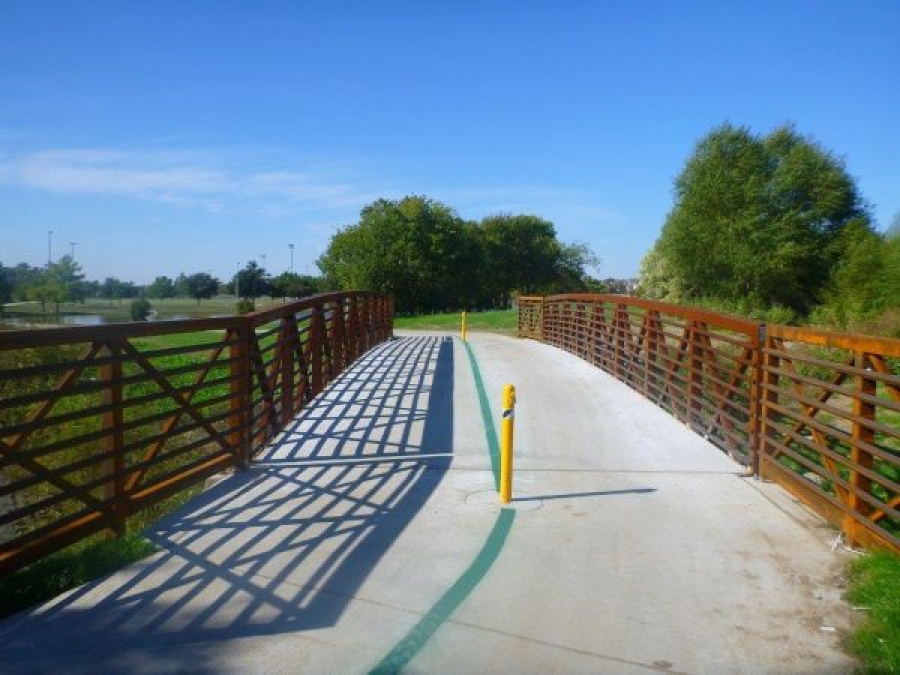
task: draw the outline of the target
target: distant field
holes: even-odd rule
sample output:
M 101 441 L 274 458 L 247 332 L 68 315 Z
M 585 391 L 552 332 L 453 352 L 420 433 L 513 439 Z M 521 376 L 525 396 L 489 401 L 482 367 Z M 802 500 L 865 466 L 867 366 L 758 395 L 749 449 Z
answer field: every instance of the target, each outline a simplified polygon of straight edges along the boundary
M 235 300 L 233 296 L 218 296 L 199 302 L 190 298 L 149 299 L 152 307 L 158 314 L 158 319 L 181 318 L 199 318 L 235 314 Z M 60 305 L 60 314 L 100 315 L 108 321 L 130 321 L 130 299 L 108 301 L 103 299 L 91 298 L 82 303 L 64 303 Z M 6 314 L 20 316 L 53 316 L 56 307 L 48 303 L 45 314 L 42 311 L 40 303 L 14 303 L 5 307 Z M 262 298 L 256 300 L 256 309 L 264 309 L 282 304 L 281 299 Z
M 469 331 L 481 331 L 501 333 L 515 335 L 517 331 L 517 312 L 513 310 L 474 312 L 467 313 L 467 325 Z M 460 331 L 460 313 L 445 314 L 426 315 L 414 317 L 396 317 L 393 326 L 397 329 L 452 331 Z

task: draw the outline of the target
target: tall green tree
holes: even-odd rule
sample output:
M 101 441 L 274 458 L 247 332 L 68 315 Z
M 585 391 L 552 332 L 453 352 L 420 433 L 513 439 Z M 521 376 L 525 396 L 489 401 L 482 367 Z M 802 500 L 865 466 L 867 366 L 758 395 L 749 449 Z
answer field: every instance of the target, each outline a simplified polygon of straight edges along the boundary
M 270 290 L 273 297 L 288 298 L 301 298 L 319 293 L 320 284 L 318 278 L 307 275 L 302 275 L 290 272 L 285 272 L 270 281 Z
M 686 297 L 710 297 L 730 302 L 744 302 L 757 307 L 784 305 L 804 314 L 821 298 L 846 250 L 847 238 L 840 235 L 850 226 L 860 233 L 872 230 L 870 217 L 855 184 L 841 160 L 789 126 L 782 126 L 763 138 L 746 129 L 724 124 L 703 137 L 675 182 L 675 202 L 653 249 Z
M 517 290 L 525 294 L 535 293 L 549 286 L 558 279 L 565 265 L 563 261 L 563 247 L 557 239 L 554 225 L 549 221 L 534 215 L 499 214 L 483 219 L 479 227 L 484 254 L 484 265 L 485 273 L 481 284 L 489 292 L 493 307 L 508 307 L 511 292 Z
M 380 199 L 363 209 L 358 223 L 344 228 L 334 235 L 328 249 L 318 261 L 318 265 L 327 278 L 342 288 L 367 288 L 393 294 L 398 313 L 416 313 L 462 307 L 477 282 L 477 243 L 473 240 L 471 228 L 450 208 L 426 197 L 412 196 L 399 200 Z
M 145 290 L 146 295 L 150 298 L 159 298 L 161 299 L 175 297 L 176 291 L 175 282 L 167 276 L 157 276 L 154 280 Z
M 139 290 L 133 282 L 129 281 L 124 281 L 115 277 L 107 277 L 102 283 L 99 288 L 99 293 L 100 297 L 107 299 L 111 306 L 114 299 L 119 300 L 119 305 L 121 305 L 123 299 L 138 297 Z
M 270 290 L 268 276 L 266 270 L 259 266 L 256 261 L 250 260 L 244 268 L 238 271 L 233 282 L 237 285 L 240 297 L 244 298 L 253 299 L 269 294 Z
M 17 301 L 23 301 L 35 299 L 27 296 L 34 294 L 28 289 L 32 289 L 36 286 L 43 284 L 44 280 L 45 269 L 30 266 L 26 263 L 19 263 L 12 269 L 13 299 Z
M 14 273 L 12 268 L 6 268 L 0 262 L 0 303 L 6 303 L 11 301 L 14 284 Z M 2 311 L 2 305 L 0 305 L 0 311 Z
M 55 312 L 59 314 L 59 308 L 62 303 L 83 301 L 85 297 L 84 276 L 79 265 L 69 254 L 62 257 L 57 261 L 48 265 L 41 278 L 41 282 L 31 288 L 32 298 L 41 301 L 43 306 L 48 302 L 55 304 Z
M 184 282 L 185 287 L 189 296 L 196 299 L 198 306 L 202 299 L 207 299 L 212 297 L 216 294 L 219 285 L 219 281 L 206 272 L 200 272 L 185 277 Z

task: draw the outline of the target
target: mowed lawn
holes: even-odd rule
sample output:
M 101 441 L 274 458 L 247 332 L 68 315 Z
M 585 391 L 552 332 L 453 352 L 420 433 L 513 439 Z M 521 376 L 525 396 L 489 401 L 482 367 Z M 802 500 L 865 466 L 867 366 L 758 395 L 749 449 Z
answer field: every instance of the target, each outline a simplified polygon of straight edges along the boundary
M 517 310 L 501 310 L 498 311 L 470 312 L 466 314 L 468 331 L 479 331 L 499 333 L 513 335 L 517 334 Z M 394 329 L 423 330 L 458 332 L 461 326 L 461 313 L 424 315 L 413 317 L 395 317 L 394 324 Z

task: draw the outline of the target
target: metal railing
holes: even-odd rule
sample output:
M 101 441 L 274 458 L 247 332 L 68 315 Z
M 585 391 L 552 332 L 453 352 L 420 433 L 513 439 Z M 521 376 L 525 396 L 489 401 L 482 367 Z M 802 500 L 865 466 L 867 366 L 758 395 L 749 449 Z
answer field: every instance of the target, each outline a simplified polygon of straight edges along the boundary
M 555 345 L 584 359 L 620 379 L 740 461 L 753 474 L 778 483 L 843 531 L 850 543 L 900 549 L 900 341 L 754 323 L 722 314 L 624 296 L 578 294 L 519 298 L 519 334 Z
M 254 451 L 279 432 L 301 408 L 364 352 L 392 335 L 392 301 L 386 295 L 353 291 L 315 296 L 261 312 L 221 318 L 0 332 L 0 574 L 6 574 L 64 547 L 103 531 L 124 532 L 127 518 L 226 468 L 248 465 Z

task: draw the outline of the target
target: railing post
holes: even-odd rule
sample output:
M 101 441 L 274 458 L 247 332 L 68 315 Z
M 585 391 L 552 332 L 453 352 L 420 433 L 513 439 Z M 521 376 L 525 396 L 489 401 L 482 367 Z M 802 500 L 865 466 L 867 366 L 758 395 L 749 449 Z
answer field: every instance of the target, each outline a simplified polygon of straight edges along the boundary
M 238 468 L 245 469 L 249 466 L 251 453 L 250 442 L 250 408 L 252 381 L 250 374 L 251 333 L 252 327 L 247 317 L 235 317 L 236 325 L 228 330 L 231 334 L 230 357 L 230 391 L 229 440 L 235 454 L 235 461 Z
M 103 413 L 101 425 L 104 433 L 100 446 L 101 453 L 106 456 L 101 469 L 106 480 L 104 484 L 104 502 L 109 505 L 110 529 L 118 536 L 124 535 L 126 530 L 125 479 L 125 462 L 124 451 L 122 365 L 119 338 L 114 338 L 104 344 L 99 356 L 107 361 L 99 367 L 99 379 L 105 385 L 102 390 L 102 404 L 109 408 Z
M 750 412 L 749 437 L 749 462 L 752 475 L 760 477 L 760 458 L 762 447 L 763 406 L 764 392 L 763 384 L 765 375 L 764 364 L 764 354 L 767 338 L 767 324 L 759 324 L 756 335 L 751 337 L 752 359 L 750 385 L 750 400 L 748 405 Z
M 766 331 L 761 345 L 763 377 L 760 395 L 762 407 L 757 457 L 759 479 L 765 479 L 767 463 L 773 460 L 769 457 L 768 446 L 768 439 L 772 432 L 772 423 L 778 419 L 778 413 L 774 408 L 779 402 L 778 389 L 780 362 L 780 357 L 767 351 L 772 347 L 772 342 Z
M 311 311 L 311 315 L 309 333 L 310 357 L 311 365 L 311 383 L 312 395 L 314 396 L 320 393 L 323 387 L 323 334 L 324 332 L 322 324 L 324 319 L 321 305 L 315 305 Z
M 866 519 L 872 511 L 872 505 L 858 493 L 871 494 L 872 480 L 858 469 L 870 470 L 873 468 L 873 456 L 862 444 L 875 445 L 875 433 L 868 423 L 875 422 L 876 407 L 871 401 L 876 395 L 877 381 L 863 374 L 867 368 L 865 352 L 858 351 L 855 356 L 855 367 L 858 371 L 854 377 L 854 393 L 852 407 L 853 416 L 851 433 L 852 443 L 851 453 L 849 506 L 853 513 Z M 843 530 L 852 545 L 859 542 L 857 531 L 860 526 L 854 516 L 848 514 L 845 519 Z
M 276 352 L 280 354 L 281 384 L 281 424 L 285 425 L 289 423 L 295 413 L 294 358 L 298 341 L 298 335 L 295 317 L 292 314 L 282 318 L 282 329 L 279 334 L 280 345 L 276 348 Z
M 691 321 L 687 348 L 689 352 L 688 406 L 686 413 L 687 418 L 686 422 L 689 427 L 694 428 L 694 419 L 695 413 L 698 421 L 702 420 L 702 386 L 703 372 L 702 351 L 698 338 L 702 324 L 696 321 Z

